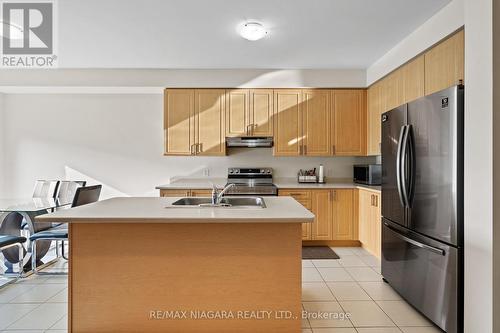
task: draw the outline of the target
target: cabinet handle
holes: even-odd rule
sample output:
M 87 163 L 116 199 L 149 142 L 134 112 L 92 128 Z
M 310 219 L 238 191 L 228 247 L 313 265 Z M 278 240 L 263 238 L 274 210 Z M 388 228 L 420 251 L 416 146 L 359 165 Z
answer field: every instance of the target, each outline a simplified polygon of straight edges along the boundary
M 198 144 L 199 149 L 198 153 L 202 153 L 203 151 L 203 143 L 199 143 L 201 144 Z
M 307 145 L 304 145 L 304 155 L 307 155 Z
M 252 125 L 250 124 L 246 126 L 246 131 L 247 135 L 250 135 L 251 130 L 248 128 L 251 128 Z
M 299 147 L 299 155 L 303 155 L 303 147 L 301 144 Z
M 332 145 L 332 154 L 335 154 L 336 152 L 336 150 L 335 145 Z
M 192 144 L 190 147 L 190 151 L 191 155 L 194 155 L 194 150 L 193 152 L 195 144 Z
M 371 206 L 374 206 L 374 197 L 375 196 L 371 195 Z
M 375 207 L 378 207 L 378 196 L 376 195 L 374 195 L 375 205 Z

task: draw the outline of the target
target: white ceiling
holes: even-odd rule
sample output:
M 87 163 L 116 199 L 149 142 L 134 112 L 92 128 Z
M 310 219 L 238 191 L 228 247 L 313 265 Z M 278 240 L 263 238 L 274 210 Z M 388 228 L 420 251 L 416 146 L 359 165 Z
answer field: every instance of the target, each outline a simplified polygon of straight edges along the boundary
M 450 0 L 189 0 L 65 0 L 58 1 L 59 33 L 59 66 L 65 68 L 260 68 L 264 69 L 297 68 L 366 68 L 448 3 Z M 237 34 L 236 27 L 246 20 L 256 20 L 268 27 L 269 33 L 267 37 L 257 42 L 246 41 Z

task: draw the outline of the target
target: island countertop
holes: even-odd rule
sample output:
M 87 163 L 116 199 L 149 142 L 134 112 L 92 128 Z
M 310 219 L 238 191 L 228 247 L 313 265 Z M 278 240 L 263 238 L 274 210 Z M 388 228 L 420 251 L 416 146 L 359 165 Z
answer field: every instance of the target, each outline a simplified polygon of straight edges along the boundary
M 143 197 L 117 197 L 82 206 L 55 212 L 37 217 L 35 221 L 45 222 L 90 223 L 111 223 L 115 222 L 126 223 L 246 223 L 302 223 L 313 222 L 314 215 L 291 197 L 264 197 L 267 208 L 245 208 L 231 207 L 227 208 L 215 207 L 192 207 L 172 206 L 173 202 L 180 198 L 171 197 L 165 198 Z

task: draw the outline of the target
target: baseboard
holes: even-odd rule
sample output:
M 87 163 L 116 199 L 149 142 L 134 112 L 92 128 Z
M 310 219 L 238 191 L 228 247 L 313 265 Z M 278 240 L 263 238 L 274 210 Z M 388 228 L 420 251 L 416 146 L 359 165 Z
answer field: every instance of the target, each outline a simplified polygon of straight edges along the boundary
M 328 241 L 322 240 L 304 240 L 306 241 L 302 241 L 302 245 L 305 246 L 322 246 L 341 247 L 360 247 L 361 243 L 357 240 L 332 240 Z

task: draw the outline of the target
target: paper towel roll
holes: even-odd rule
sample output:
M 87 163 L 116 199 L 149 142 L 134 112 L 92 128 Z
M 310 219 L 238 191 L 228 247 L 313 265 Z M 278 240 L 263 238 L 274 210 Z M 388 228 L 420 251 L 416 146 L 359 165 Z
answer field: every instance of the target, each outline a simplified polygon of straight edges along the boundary
M 320 164 L 319 169 L 318 181 L 319 183 L 323 183 L 325 182 L 324 179 L 324 169 L 323 165 Z

